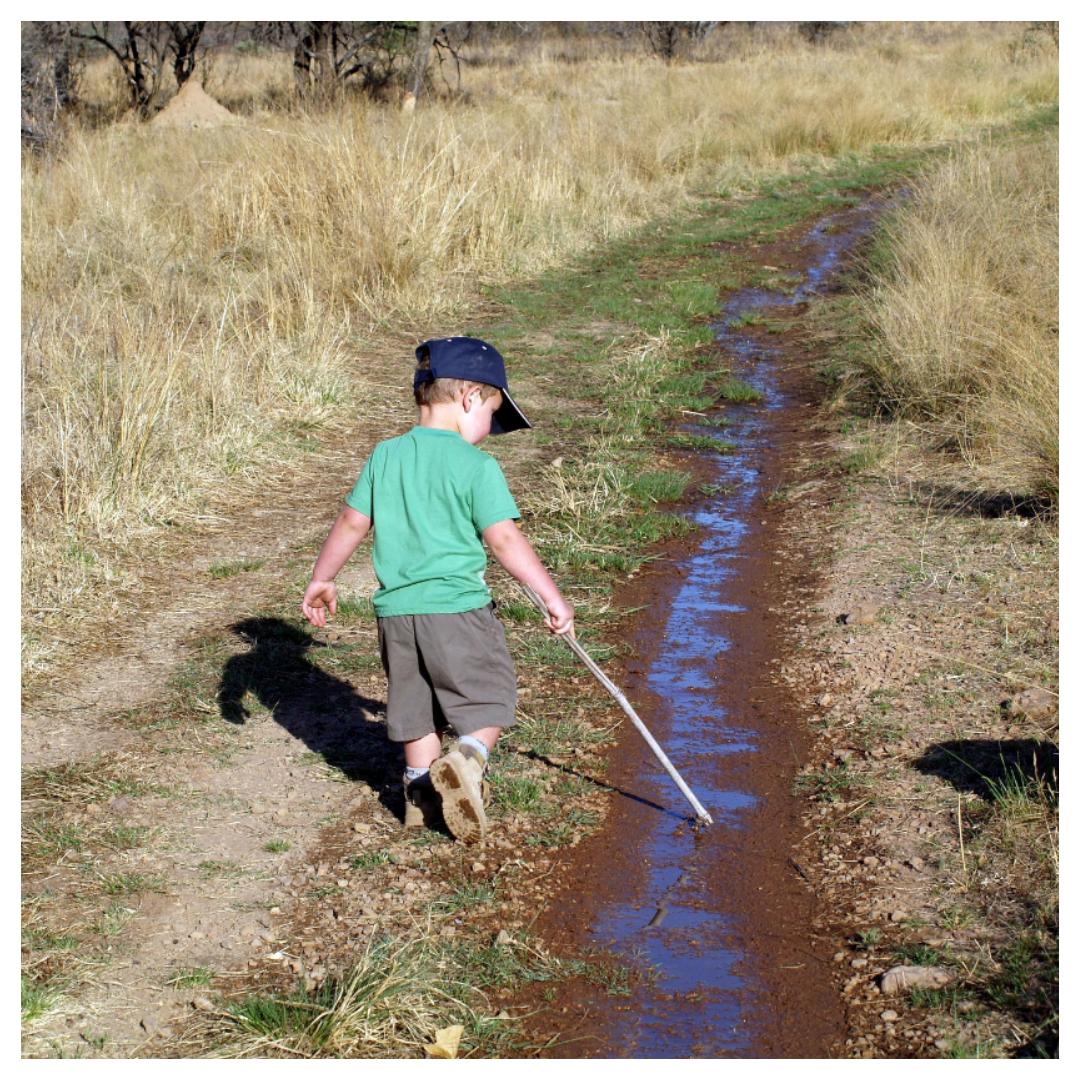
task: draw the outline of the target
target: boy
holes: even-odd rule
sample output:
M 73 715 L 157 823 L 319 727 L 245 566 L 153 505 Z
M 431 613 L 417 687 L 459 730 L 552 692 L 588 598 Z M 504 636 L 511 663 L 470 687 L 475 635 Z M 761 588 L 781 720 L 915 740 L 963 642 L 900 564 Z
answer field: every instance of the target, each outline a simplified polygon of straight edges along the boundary
M 388 679 L 387 727 L 390 740 L 404 743 L 406 827 L 430 824 L 440 805 L 448 830 L 467 843 L 484 838 L 483 776 L 489 754 L 503 729 L 513 724 L 516 693 L 514 670 L 484 577 L 487 546 L 510 575 L 534 589 L 548 606 L 547 627 L 556 634 L 573 633 L 573 612 L 515 523 L 520 516 L 497 461 L 475 447 L 490 433 L 496 435 L 532 426 L 510 396 L 502 357 L 490 344 L 467 336 L 431 340 L 418 347 L 413 389 L 420 421 L 409 433 L 377 443 L 321 550 L 303 600 L 303 614 L 319 628 L 336 612 L 335 575 L 374 525 L 373 565 L 380 586 L 373 596 L 383 665 Z M 443 754 L 437 723 L 447 723 L 459 737 Z

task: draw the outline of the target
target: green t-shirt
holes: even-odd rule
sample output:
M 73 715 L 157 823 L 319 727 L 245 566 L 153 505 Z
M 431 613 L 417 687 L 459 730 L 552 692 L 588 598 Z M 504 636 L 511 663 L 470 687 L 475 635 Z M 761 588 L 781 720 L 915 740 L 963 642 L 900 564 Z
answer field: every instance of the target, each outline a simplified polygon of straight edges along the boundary
M 373 566 L 380 585 L 372 599 L 377 616 L 465 612 L 488 604 L 492 597 L 484 578 L 487 558 L 480 534 L 488 526 L 520 515 L 498 462 L 454 432 L 417 426 L 404 435 L 377 443 L 345 503 L 374 521 Z

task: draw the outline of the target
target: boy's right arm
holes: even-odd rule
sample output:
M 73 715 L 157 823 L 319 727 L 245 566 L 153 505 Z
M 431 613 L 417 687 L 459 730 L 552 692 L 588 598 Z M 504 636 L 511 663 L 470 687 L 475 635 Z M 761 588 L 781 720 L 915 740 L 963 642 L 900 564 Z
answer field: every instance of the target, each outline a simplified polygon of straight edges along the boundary
M 314 625 L 320 627 L 326 625 L 328 611 L 331 616 L 336 614 L 337 596 L 334 580 L 345 563 L 369 532 L 372 524 L 372 519 L 345 505 L 329 532 L 312 572 L 312 578 L 305 592 L 302 604 L 303 615 Z
M 546 624 L 553 633 L 574 635 L 574 610 L 562 595 L 530 545 L 513 520 L 507 519 L 491 525 L 482 532 L 483 539 L 502 566 L 517 580 L 530 587 L 540 596 L 548 610 Z

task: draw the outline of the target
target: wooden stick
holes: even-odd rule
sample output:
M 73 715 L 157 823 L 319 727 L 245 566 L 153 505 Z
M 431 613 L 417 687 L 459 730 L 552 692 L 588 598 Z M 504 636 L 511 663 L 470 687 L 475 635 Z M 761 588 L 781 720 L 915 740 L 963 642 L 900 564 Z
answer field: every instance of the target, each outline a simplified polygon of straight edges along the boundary
M 713 824 L 712 817 L 695 796 L 649 731 L 625 696 L 588 654 L 576 639 L 567 634 L 559 635 L 618 703 L 647 743 L 654 754 L 689 802 L 700 820 L 707 824 Z M 548 611 L 541 597 L 529 587 L 519 582 L 519 587 L 544 616 L 548 617 Z

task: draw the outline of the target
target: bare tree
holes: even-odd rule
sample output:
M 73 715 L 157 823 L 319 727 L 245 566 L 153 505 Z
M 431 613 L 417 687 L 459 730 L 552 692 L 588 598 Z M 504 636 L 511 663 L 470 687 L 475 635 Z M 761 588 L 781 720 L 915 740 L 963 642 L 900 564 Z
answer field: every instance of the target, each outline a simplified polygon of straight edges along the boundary
M 70 25 L 58 22 L 23 22 L 21 29 L 21 130 L 24 143 L 41 148 L 56 134 L 62 116 L 75 105 L 81 65 L 81 54 L 73 38 Z
M 668 62 L 673 61 L 682 49 L 685 42 L 699 40 L 704 37 L 715 27 L 722 24 L 715 22 L 638 22 L 637 27 L 639 32 L 644 38 L 650 50 Z
M 418 100 L 423 92 L 431 50 L 436 36 L 436 28 L 433 22 L 419 21 L 417 25 L 416 36 L 413 48 L 407 89 L 413 96 L 413 100 Z
M 423 84 L 432 44 L 438 44 L 434 24 L 386 21 L 382 22 L 310 22 L 294 24 L 294 78 L 298 94 L 305 99 L 329 99 L 341 93 L 350 80 L 367 94 L 382 95 L 392 84 L 412 86 L 417 79 Z M 420 40 L 421 26 L 425 37 L 431 36 L 425 49 Z
M 91 22 L 83 24 L 87 29 L 74 29 L 74 36 L 102 45 L 120 64 L 130 95 L 132 107 L 144 116 L 149 114 L 151 102 L 158 90 L 168 47 L 168 29 L 165 23 L 124 21 L 118 24 L 111 22 Z
M 183 86 L 194 70 L 198 59 L 197 49 L 206 25 L 205 21 L 199 22 L 168 22 L 169 35 L 166 47 L 173 58 L 173 69 L 178 89 Z
M 830 37 L 838 31 L 848 28 L 853 24 L 849 21 L 833 22 L 825 21 L 818 21 L 814 22 L 798 22 L 798 28 L 801 35 L 813 45 L 820 45 L 828 41 Z

